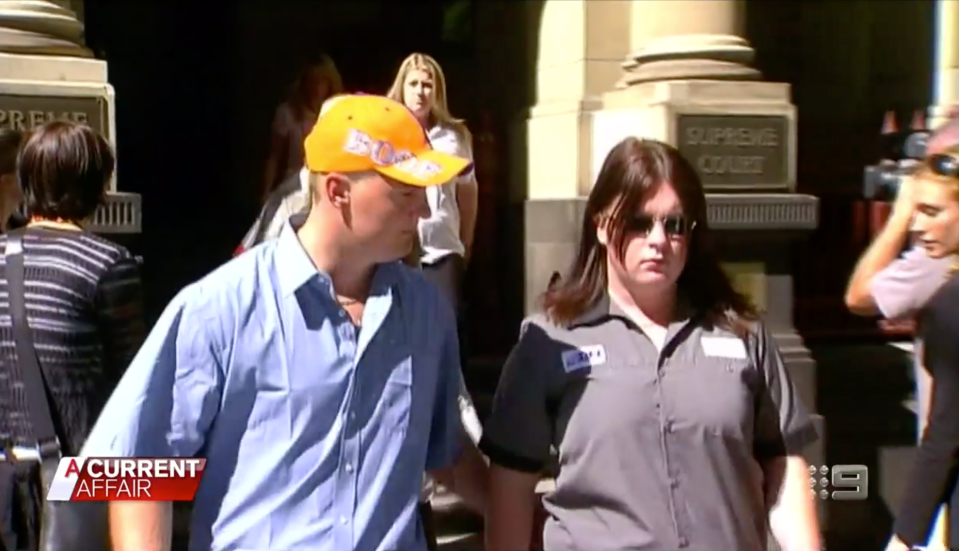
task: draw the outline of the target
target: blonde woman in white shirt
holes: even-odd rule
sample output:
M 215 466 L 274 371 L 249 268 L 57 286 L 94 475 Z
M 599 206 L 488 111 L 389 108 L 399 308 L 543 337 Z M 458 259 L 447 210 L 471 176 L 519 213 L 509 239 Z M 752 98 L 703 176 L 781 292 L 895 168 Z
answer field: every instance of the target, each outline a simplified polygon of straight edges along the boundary
M 427 195 L 432 215 L 418 224 L 421 252 L 420 261 L 425 274 L 446 293 L 458 311 L 461 280 L 473 241 L 477 213 L 478 189 L 474 170 L 444 185 L 428 189 Z M 424 54 L 414 53 L 405 59 L 388 94 L 392 99 L 404 103 L 422 123 L 435 150 L 472 159 L 471 136 L 463 121 L 452 117 L 448 110 L 445 78 L 441 68 L 434 58 Z
M 445 185 L 426 188 L 431 216 L 419 222 L 419 262 L 424 273 L 449 299 L 455 310 L 459 313 L 461 282 L 473 241 L 477 214 L 478 190 L 475 171 L 471 170 Z M 470 134 L 463 121 L 452 117 L 448 110 L 445 76 L 436 60 L 426 54 L 414 53 L 404 60 L 388 93 L 389 97 L 406 105 L 420 121 L 427 133 L 432 146 L 436 150 L 469 159 L 473 158 Z M 464 384 L 461 389 L 460 406 L 464 427 L 474 443 L 479 441 L 481 425 Z M 433 494 L 432 482 L 425 479 L 421 509 L 424 531 L 432 549 L 436 548 L 435 533 L 429 501 Z

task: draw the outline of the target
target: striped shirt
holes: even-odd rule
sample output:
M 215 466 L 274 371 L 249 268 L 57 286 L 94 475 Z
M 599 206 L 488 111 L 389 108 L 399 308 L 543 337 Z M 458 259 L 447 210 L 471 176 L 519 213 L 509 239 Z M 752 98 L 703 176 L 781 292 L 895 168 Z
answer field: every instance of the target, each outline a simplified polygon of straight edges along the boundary
M 103 406 L 142 342 L 145 334 L 142 304 L 142 291 L 137 260 L 125 248 L 89 233 L 32 226 L 23 237 L 27 317 L 54 410 L 54 421 L 74 452 L 79 450 Z M 11 320 L 5 257 L 0 253 L 0 445 L 33 446 L 36 442 L 27 412 L 26 395 L 19 368 Z M 6 248 L 6 237 L 0 235 L 0 252 Z

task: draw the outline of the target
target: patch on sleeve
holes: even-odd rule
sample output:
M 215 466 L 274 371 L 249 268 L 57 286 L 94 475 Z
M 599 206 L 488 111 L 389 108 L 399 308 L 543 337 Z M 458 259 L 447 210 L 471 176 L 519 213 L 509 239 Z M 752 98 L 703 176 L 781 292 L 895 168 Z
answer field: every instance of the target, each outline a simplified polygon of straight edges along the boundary
M 562 352 L 562 361 L 564 370 L 568 373 L 574 371 L 590 367 L 596 367 L 605 363 L 607 359 L 605 347 L 601 345 L 592 345 Z

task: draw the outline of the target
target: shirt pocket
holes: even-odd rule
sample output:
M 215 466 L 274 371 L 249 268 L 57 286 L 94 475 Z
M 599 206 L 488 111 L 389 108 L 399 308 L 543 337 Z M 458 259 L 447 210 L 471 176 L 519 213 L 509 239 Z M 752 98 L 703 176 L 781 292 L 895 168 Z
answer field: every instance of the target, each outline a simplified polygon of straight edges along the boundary
M 755 417 L 755 396 L 752 382 L 755 372 L 749 359 L 707 357 L 699 359 L 696 363 L 696 369 L 689 374 L 695 379 L 687 382 L 690 392 L 679 402 L 680 416 L 695 426 L 699 425 L 712 434 L 737 440 L 748 440 Z
M 381 425 L 384 430 L 395 433 L 404 434 L 408 431 L 412 415 L 414 386 L 413 357 L 408 346 L 400 345 L 394 345 L 390 350 L 384 351 L 382 356 L 384 360 L 382 364 L 389 369 L 383 384 L 379 407 L 382 411 L 381 416 Z

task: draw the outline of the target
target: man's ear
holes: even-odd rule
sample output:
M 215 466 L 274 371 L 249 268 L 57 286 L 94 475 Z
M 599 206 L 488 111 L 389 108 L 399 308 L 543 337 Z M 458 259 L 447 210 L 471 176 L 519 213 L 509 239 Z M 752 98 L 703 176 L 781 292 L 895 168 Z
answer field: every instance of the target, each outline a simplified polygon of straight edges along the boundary
M 352 184 L 349 178 L 342 174 L 336 173 L 329 173 L 318 184 L 318 191 L 333 205 L 337 207 L 343 207 L 349 204 Z

